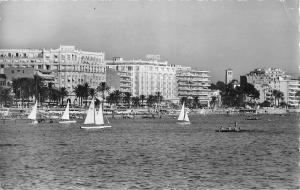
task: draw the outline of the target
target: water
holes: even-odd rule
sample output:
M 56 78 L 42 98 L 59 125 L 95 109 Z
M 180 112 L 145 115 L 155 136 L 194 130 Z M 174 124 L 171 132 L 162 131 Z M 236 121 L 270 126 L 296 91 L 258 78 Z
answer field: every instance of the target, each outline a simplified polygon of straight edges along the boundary
M 112 128 L 101 130 L 84 130 L 79 128 L 80 123 L 69 126 L 56 124 L 41 124 L 37 126 L 20 123 L 22 121 L 1 123 L 0 132 L 0 186 L 4 189 L 171 189 L 289 189 L 299 189 L 298 171 L 299 136 L 298 125 L 299 121 L 296 115 L 287 116 L 269 115 L 258 116 L 261 120 L 244 120 L 245 116 L 232 116 L 212 115 L 210 116 L 190 116 L 192 124 L 188 127 L 178 125 L 173 118 L 158 119 L 118 120 L 111 120 Z M 237 120 L 242 129 L 247 129 L 251 131 L 239 133 L 215 133 L 215 127 L 221 124 L 226 125 L 232 123 Z

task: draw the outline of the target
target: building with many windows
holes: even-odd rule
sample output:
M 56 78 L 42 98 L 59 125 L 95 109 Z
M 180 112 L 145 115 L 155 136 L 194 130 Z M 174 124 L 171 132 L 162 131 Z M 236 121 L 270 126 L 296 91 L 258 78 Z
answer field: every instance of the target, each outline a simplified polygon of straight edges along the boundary
M 290 79 L 286 78 L 282 78 L 281 80 L 280 78 L 280 91 L 283 92 L 284 96 L 284 101 L 289 105 L 294 107 L 298 107 L 300 102 L 299 103 L 299 99 L 296 95 L 297 92 L 300 91 L 300 80 Z
M 151 59 L 148 55 L 147 60 L 125 60 L 119 57 L 115 57 L 111 60 L 106 61 L 107 67 L 118 71 L 118 75 L 120 76 L 120 92 L 131 92 L 132 96 L 136 96 L 145 95 L 145 96 L 154 95 L 158 92 L 166 99 L 171 100 L 177 98 L 176 71 L 176 67 L 167 63 L 166 61 L 163 62 L 158 60 L 156 56 L 155 59 Z
M 178 96 L 180 98 L 184 97 L 191 98 L 198 97 L 199 100 L 201 104 L 204 104 L 208 106 L 211 99 L 212 93 L 211 89 L 209 89 L 211 81 L 209 80 L 210 76 L 208 75 L 209 71 L 191 69 L 191 67 L 185 67 L 177 66 L 176 68 L 177 72 L 176 76 L 177 80 L 177 84 Z
M 4 74 L 4 70 L 9 67 L 20 68 L 19 70 L 22 70 L 22 68 L 32 68 L 36 71 L 39 71 L 39 74 L 50 77 L 49 74 L 52 73 L 54 80 L 50 79 L 48 80 L 54 82 L 55 86 L 59 88 L 64 86 L 69 92 L 69 94 L 73 94 L 73 88 L 79 84 L 88 83 L 90 87 L 96 88 L 100 82 L 106 82 L 105 54 L 102 52 L 91 52 L 75 49 L 75 46 L 61 46 L 57 49 L 0 49 L 0 74 Z
M 263 69 L 259 68 L 252 71 L 244 76 L 241 76 L 241 83 L 247 82 L 248 83 L 253 84 L 256 89 L 260 92 L 260 97 L 258 101 L 259 102 L 261 103 L 266 100 L 273 103 L 274 99 L 273 95 L 273 90 L 278 90 L 282 92 L 284 96 L 284 101 L 289 105 L 294 106 L 298 105 L 298 103 L 295 96 L 296 92 L 300 90 L 299 81 L 300 80 L 291 79 L 291 76 L 286 74 L 284 71 L 278 68 L 273 68 Z

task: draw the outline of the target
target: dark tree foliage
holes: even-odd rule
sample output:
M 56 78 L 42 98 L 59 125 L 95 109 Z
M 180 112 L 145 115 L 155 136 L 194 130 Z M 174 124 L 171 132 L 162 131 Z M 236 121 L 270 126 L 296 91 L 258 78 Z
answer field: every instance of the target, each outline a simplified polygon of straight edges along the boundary
M 258 90 L 251 84 L 247 83 L 240 86 L 238 85 L 236 80 L 232 80 L 227 86 L 224 82 L 220 81 L 217 82 L 216 85 L 212 84 L 211 87 L 216 88 L 214 89 L 220 90 L 221 98 L 223 106 L 230 107 L 237 107 L 244 106 L 246 102 L 247 103 L 251 103 L 253 100 L 258 99 L 260 95 Z M 249 97 L 249 101 L 247 101 L 247 97 Z

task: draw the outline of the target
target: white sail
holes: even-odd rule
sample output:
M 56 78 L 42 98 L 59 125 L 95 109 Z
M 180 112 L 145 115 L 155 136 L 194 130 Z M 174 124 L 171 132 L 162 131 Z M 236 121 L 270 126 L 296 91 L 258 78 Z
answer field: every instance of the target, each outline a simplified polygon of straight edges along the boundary
M 178 118 L 179 121 L 180 119 L 180 121 L 184 120 L 185 115 L 184 111 L 185 113 L 185 106 L 183 102 L 183 104 Z
M 205 114 L 205 109 L 203 107 L 200 112 L 200 114 L 206 115 Z
M 86 118 L 84 122 L 84 124 L 94 124 L 95 122 L 95 117 L 96 113 L 95 112 L 95 107 L 94 100 L 93 98 L 90 104 L 89 109 L 88 109 Z
M 65 110 L 61 119 L 65 120 L 69 120 L 70 119 L 69 116 L 69 102 L 68 102 Z
M 6 112 L 4 112 L 4 116 L 8 116 L 9 114 L 9 109 L 8 107 Z
M 36 102 L 32 109 L 31 113 L 29 114 L 28 119 L 35 120 L 37 119 L 37 102 Z
M 100 125 L 104 124 L 103 113 L 102 105 L 100 102 L 100 106 L 95 119 L 95 124 Z
M 188 113 L 186 110 L 185 115 L 183 120 L 189 122 L 190 122 L 189 118 L 187 113 Z

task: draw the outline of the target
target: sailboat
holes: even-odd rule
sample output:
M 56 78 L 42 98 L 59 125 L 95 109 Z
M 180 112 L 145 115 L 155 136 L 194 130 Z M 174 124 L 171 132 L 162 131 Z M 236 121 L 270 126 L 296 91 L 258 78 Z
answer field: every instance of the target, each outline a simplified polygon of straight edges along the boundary
M 9 108 L 6 108 L 8 109 L 4 112 L 3 116 L 5 116 L 5 117 L 9 116 Z
M 37 118 L 37 103 L 38 105 L 37 100 L 35 104 L 33 107 L 31 112 L 28 117 L 28 119 L 31 119 L 32 120 L 32 124 L 37 124 L 38 123 Z
M 185 104 L 183 103 L 180 113 L 178 119 L 178 123 L 183 124 L 190 124 L 190 122 L 187 111 L 185 109 Z
M 203 107 L 200 111 L 201 116 L 202 115 L 203 115 L 207 114 L 205 113 L 205 109 Z
M 105 125 L 103 115 L 103 111 L 101 103 L 98 111 L 97 113 L 95 106 L 95 102 L 93 98 L 90 104 L 89 108 L 87 112 L 87 115 L 84 122 L 85 126 L 81 126 L 80 128 L 85 129 L 96 129 L 109 128 L 112 126 L 108 125 Z M 107 122 L 109 123 L 108 119 Z
M 61 118 L 63 120 L 58 122 L 64 124 L 72 123 L 76 123 L 76 120 L 70 120 L 69 113 L 69 102 L 68 102 L 65 110 Z

